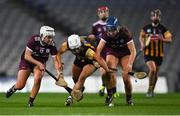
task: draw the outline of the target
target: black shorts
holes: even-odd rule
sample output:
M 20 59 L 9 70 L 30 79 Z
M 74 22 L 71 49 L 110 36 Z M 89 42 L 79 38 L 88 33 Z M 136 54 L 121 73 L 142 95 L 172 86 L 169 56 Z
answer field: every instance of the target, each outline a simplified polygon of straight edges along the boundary
M 152 61 L 154 61 L 156 65 L 160 66 L 162 64 L 163 58 L 161 57 L 156 57 L 148 56 L 144 56 L 144 58 L 145 62 Z
M 93 62 L 93 60 L 81 60 L 77 58 L 76 57 L 74 61 L 74 65 L 75 65 L 80 68 L 83 68 L 85 65 L 90 64 L 94 65 Z

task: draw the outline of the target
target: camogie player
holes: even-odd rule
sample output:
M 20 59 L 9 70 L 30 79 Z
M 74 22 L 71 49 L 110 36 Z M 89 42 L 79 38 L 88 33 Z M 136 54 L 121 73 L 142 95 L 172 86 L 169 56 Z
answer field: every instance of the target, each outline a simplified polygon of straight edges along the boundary
M 155 96 L 154 91 L 154 90 L 158 77 L 157 75 L 161 64 L 162 64 L 162 62 L 164 54 L 163 50 L 164 48 L 164 42 L 168 43 L 172 41 L 172 35 L 166 27 L 160 23 L 161 17 L 161 11 L 158 9 L 151 11 L 151 19 L 152 23 L 150 24 L 145 25 L 141 30 L 140 35 L 140 40 L 141 48 L 144 52 L 144 59 L 148 67 L 149 71 L 149 87 L 146 95 L 147 97 L 151 97 Z M 146 46 L 145 43 L 148 43 Z
M 122 69 L 122 76 L 125 87 L 126 99 L 127 104 L 129 105 L 133 105 L 132 96 L 132 87 L 130 79 L 130 77 L 128 74 L 128 72 L 132 71 L 132 66 L 136 55 L 136 51 L 134 43 L 131 35 L 127 28 L 124 27 L 119 25 L 118 19 L 114 17 L 109 17 L 107 20 L 106 29 L 107 27 L 107 33 L 103 34 L 97 48 L 97 54 L 101 55 L 100 54 L 103 48 L 106 46 L 106 62 L 109 68 L 112 69 L 117 70 L 119 64 Z M 113 94 L 115 93 L 116 83 L 116 74 L 114 73 L 110 73 L 108 78 L 107 88 L 108 95 L 105 102 L 110 106 L 113 106 Z
M 40 29 L 40 35 L 36 35 L 31 37 L 28 41 L 25 49 L 21 56 L 21 59 L 19 64 L 19 68 L 17 76 L 17 82 L 7 91 L 6 96 L 8 99 L 16 90 L 20 90 L 23 89 L 25 85 L 27 80 L 31 73 L 35 74 L 34 75 L 34 83 L 29 97 L 28 106 L 31 107 L 33 106 L 33 103 L 37 95 L 40 88 L 41 81 L 43 77 L 45 71 L 46 65 L 47 59 L 48 61 L 49 54 L 51 54 L 54 62 L 55 68 L 59 74 L 60 66 L 57 59 L 56 60 L 57 49 L 53 40 L 55 33 L 53 28 L 48 26 L 42 26 Z
M 91 42 L 95 48 L 96 48 L 100 40 L 101 36 L 105 33 L 107 33 L 106 26 L 106 21 L 109 16 L 109 8 L 106 6 L 102 6 L 98 8 L 97 11 L 97 15 L 98 13 L 99 20 L 94 23 L 93 22 L 92 31 L 92 35 L 87 36 L 89 37 Z M 100 96 L 104 96 L 105 87 L 106 79 L 106 73 L 104 69 L 100 67 L 100 73 L 102 81 L 102 85 L 100 87 L 99 94 Z M 104 48 L 101 53 L 101 57 L 105 60 L 106 60 L 106 48 Z M 118 93 L 114 94 L 115 96 L 119 94 L 116 94 Z
M 61 64 L 61 55 L 66 52 L 69 51 L 71 51 L 76 57 L 74 61 L 74 63 L 72 67 L 72 77 L 75 84 L 72 91 L 71 90 L 71 94 L 67 99 L 65 103 L 66 107 L 67 106 L 71 105 L 73 101 L 72 98 L 78 101 L 81 100 L 82 96 L 82 93 L 84 89 L 84 83 L 87 77 L 94 73 L 98 67 L 102 66 L 106 72 L 114 72 L 110 70 L 109 69 L 104 60 L 95 53 L 94 47 L 84 41 L 82 41 L 78 35 L 74 34 L 70 36 L 69 36 L 67 41 L 60 45 L 60 49 L 58 51 L 57 58 Z

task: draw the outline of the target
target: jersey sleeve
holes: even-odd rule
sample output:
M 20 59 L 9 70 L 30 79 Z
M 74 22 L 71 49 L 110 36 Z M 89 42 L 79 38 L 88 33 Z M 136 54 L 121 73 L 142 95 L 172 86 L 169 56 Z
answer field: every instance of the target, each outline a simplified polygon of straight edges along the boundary
M 28 49 L 31 51 L 34 51 L 35 41 L 36 40 L 32 37 L 29 39 L 28 40 L 26 47 Z
M 162 25 L 161 28 L 163 34 L 164 34 L 169 30 L 164 26 Z
M 55 45 L 51 47 L 50 54 L 53 56 L 51 57 L 55 57 L 55 56 L 57 53 L 57 47 Z
M 128 43 L 133 41 L 132 36 L 127 36 L 127 43 Z
M 94 56 L 95 52 L 90 48 L 88 48 L 88 50 L 86 52 L 85 56 L 90 59 L 92 60 Z
M 128 43 L 134 40 L 132 40 L 132 35 L 128 29 L 126 28 L 128 27 L 122 27 L 121 30 L 122 30 L 127 42 Z

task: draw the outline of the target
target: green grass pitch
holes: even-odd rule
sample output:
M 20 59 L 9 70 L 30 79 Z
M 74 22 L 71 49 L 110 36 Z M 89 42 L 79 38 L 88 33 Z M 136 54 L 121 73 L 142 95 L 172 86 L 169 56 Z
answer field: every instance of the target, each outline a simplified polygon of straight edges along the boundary
M 84 95 L 84 99 L 80 102 L 74 102 L 73 106 L 68 107 L 64 106 L 64 103 L 68 95 L 69 94 L 63 93 L 39 93 L 36 99 L 34 104 L 35 106 L 31 108 L 28 107 L 27 104 L 29 93 L 17 93 L 7 99 L 4 93 L 0 93 L 0 115 L 125 115 L 123 114 L 132 115 L 180 115 L 180 93 L 162 94 L 157 94 L 156 97 L 152 98 L 147 98 L 146 99 L 145 94 L 134 94 L 133 96 L 135 105 L 133 106 L 127 106 L 125 100 L 124 94 L 121 94 L 120 97 L 119 97 L 114 100 L 116 106 L 112 107 L 105 106 L 104 101 L 105 97 L 101 97 L 97 94 L 89 94 L 85 93 Z

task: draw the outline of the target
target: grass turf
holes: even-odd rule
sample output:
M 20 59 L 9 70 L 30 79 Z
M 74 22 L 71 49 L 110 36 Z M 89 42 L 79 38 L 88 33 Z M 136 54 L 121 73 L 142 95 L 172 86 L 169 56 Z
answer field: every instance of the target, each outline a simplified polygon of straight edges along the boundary
M 162 94 L 157 94 L 156 97 L 152 98 L 146 98 L 144 94 L 134 94 L 133 96 L 135 105 L 133 106 L 127 106 L 126 104 L 124 95 L 122 95 L 114 100 L 115 104 L 115 106 L 113 107 L 109 107 L 104 105 L 104 101 L 105 97 L 101 97 L 97 94 L 89 94 L 85 93 L 84 95 L 84 99 L 80 102 L 74 102 L 72 106 L 68 107 L 64 106 L 64 103 L 68 95 L 69 94 L 61 93 L 39 93 L 34 103 L 35 106 L 31 108 L 28 107 L 27 104 L 29 93 L 17 93 L 7 99 L 4 94 L 5 93 L 0 93 L 0 115 L 124 115 L 122 114 L 132 115 L 180 115 L 180 93 Z

